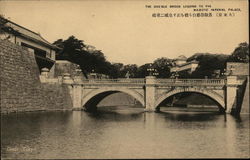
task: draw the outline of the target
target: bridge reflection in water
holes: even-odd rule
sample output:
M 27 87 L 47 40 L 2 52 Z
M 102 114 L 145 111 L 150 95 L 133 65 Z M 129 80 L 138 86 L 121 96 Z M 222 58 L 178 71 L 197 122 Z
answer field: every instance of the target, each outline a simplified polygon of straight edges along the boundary
M 100 107 L 97 112 L 47 112 L 29 113 L 11 114 L 1 117 L 2 122 L 1 129 L 2 140 L 1 145 L 1 154 L 2 158 L 43 159 L 89 159 L 93 158 L 104 159 L 111 158 L 115 159 L 126 158 L 207 158 L 245 158 L 249 157 L 249 115 L 241 115 L 241 117 L 234 117 L 228 114 L 219 114 L 207 112 L 183 112 L 175 111 L 154 113 L 150 112 L 144 112 L 142 108 L 129 108 L 128 106 L 120 107 L 119 106 L 111 107 Z

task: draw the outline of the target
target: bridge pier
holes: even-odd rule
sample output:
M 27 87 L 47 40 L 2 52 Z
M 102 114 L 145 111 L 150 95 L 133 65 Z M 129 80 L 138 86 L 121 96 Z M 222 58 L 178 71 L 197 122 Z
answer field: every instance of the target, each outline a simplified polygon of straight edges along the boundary
M 68 85 L 69 92 L 71 97 L 73 106 L 72 110 L 81 110 L 81 99 L 82 94 L 81 89 L 82 91 L 81 85 L 77 84 L 75 84 L 73 80 L 70 76 L 70 74 L 66 73 L 63 74 L 62 83 Z
M 82 106 L 81 102 L 82 98 L 82 86 L 80 85 L 73 85 L 73 91 L 72 95 L 73 94 L 72 98 L 73 102 L 73 110 L 81 110 Z
M 230 113 L 232 112 L 232 108 L 235 107 L 237 99 L 237 77 L 235 76 L 228 76 L 227 79 L 226 94 L 225 98 L 226 97 L 225 103 L 226 101 L 226 113 Z
M 156 77 L 154 76 L 148 76 L 146 77 L 145 92 L 145 111 L 152 112 L 156 111 L 155 104 L 156 98 L 155 100 L 156 92 L 155 94 L 156 90 L 156 86 L 155 88 L 156 81 Z

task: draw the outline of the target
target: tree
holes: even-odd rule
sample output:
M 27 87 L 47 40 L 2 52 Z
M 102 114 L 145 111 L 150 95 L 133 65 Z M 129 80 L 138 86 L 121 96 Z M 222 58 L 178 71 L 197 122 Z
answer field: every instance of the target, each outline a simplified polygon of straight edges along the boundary
M 8 22 L 9 17 L 8 19 L 4 17 L 5 16 L 0 14 L 0 33 L 2 36 L 0 38 L 4 40 L 7 40 L 12 37 L 7 33 L 10 33 L 16 36 L 21 34 L 19 32 L 19 31 L 14 29 L 13 26 L 7 25 L 6 25 Z
M 7 19 L 3 16 L 5 15 L 0 14 L 0 33 L 4 33 L 3 30 L 5 27 L 6 29 L 5 24 L 7 23 Z
M 223 71 L 225 67 L 226 63 L 227 60 L 229 56 L 228 55 L 220 54 L 201 53 L 200 53 L 198 53 L 188 58 L 188 62 L 189 61 L 195 60 L 199 62 L 198 66 L 194 72 L 189 76 L 191 77 L 181 77 L 184 78 L 203 78 L 205 77 L 212 78 L 215 70 L 218 70 Z M 186 76 L 188 76 L 187 74 Z
M 61 48 L 63 48 L 62 49 L 57 56 L 57 59 L 65 59 L 77 64 L 79 64 L 84 74 L 87 75 L 87 73 L 92 72 L 92 70 L 97 73 L 105 74 L 109 75 L 111 74 L 114 76 L 111 71 L 115 71 L 111 63 L 107 61 L 104 55 L 101 50 L 97 50 L 92 46 L 88 46 L 83 43 L 83 40 L 79 40 L 73 36 L 70 36 L 67 40 L 59 39 L 53 43 L 55 45 Z
M 167 58 L 164 57 L 156 59 L 153 63 L 153 67 L 156 69 L 159 74 L 158 77 L 161 78 L 166 78 L 170 77 L 170 69 L 172 62 L 173 61 Z
M 238 46 L 231 55 L 228 60 L 230 62 L 239 62 L 248 63 L 249 61 L 249 44 L 245 42 L 244 43 L 240 43 Z
M 55 45 L 60 48 L 63 49 L 64 47 L 64 43 L 63 45 L 64 40 L 63 39 L 60 39 L 56 40 L 54 43 L 53 41 L 53 45 Z
M 145 64 L 140 66 L 138 69 L 136 76 L 138 78 L 144 78 L 149 74 L 147 70 L 149 68 L 150 68 L 151 63 L 147 63 Z
M 67 40 L 59 39 L 53 43 L 55 45 L 63 49 L 59 52 L 58 58 L 59 57 L 62 59 L 67 59 L 75 62 L 76 61 L 78 60 L 80 52 L 84 50 L 82 49 L 86 46 L 85 45 L 82 40 L 79 40 L 73 36 L 70 36 Z
M 123 67 L 124 69 L 124 65 L 121 63 L 113 63 L 112 66 L 111 76 L 114 78 L 123 78 L 122 73 L 121 74 Z
M 121 73 L 120 73 L 122 78 L 124 78 L 128 72 L 131 78 L 135 78 L 137 73 L 138 67 L 136 64 L 129 64 L 127 65 L 126 65 L 122 68 Z

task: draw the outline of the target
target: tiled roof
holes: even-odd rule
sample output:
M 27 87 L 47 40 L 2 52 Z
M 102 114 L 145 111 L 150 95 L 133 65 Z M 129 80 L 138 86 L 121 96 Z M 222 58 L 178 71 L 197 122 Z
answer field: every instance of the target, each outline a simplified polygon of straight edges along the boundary
M 176 59 L 179 60 L 187 60 L 187 57 L 183 55 L 178 56 Z
M 5 22 L 4 26 L 7 27 L 8 27 L 15 31 L 15 32 L 20 34 L 20 36 L 21 36 L 32 41 L 39 42 L 37 43 L 42 43 L 42 44 L 47 46 L 48 47 L 55 49 L 61 49 L 56 46 L 50 43 L 46 40 L 39 34 L 28 29 L 13 22 L 9 20 L 5 19 L 6 24 Z M 4 20 L 1 20 L 1 21 L 2 22 Z M 3 19 L 4 18 L 0 18 L 1 19 Z
M 185 66 L 191 64 L 198 64 L 199 62 L 195 60 L 189 62 L 187 62 L 183 64 L 179 65 L 179 67 Z
M 183 55 L 181 55 L 176 58 L 172 60 L 174 61 L 178 61 L 179 60 L 186 61 L 187 59 L 187 57 Z

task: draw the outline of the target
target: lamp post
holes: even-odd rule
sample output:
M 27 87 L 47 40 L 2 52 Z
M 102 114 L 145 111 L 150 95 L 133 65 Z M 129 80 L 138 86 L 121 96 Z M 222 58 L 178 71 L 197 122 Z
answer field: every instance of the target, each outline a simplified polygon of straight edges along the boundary
M 221 74 L 222 77 L 224 78 L 226 75 L 226 69 L 223 69 L 222 73 Z
M 78 65 L 75 70 L 76 71 L 76 75 L 79 76 L 82 71 L 79 65 Z
M 159 75 L 159 71 L 158 73 L 157 69 L 154 69 L 153 73 L 154 74 L 152 75 L 157 77 Z
M 232 72 L 236 69 L 232 66 L 231 65 L 229 69 L 224 69 L 224 72 L 221 74 L 225 76 L 230 76 L 234 73 Z
M 230 76 L 234 73 L 232 72 L 236 69 L 232 66 L 230 66 L 229 75 Z
M 97 76 L 94 69 L 92 69 L 90 75 L 91 79 L 96 79 L 97 77 Z
M 81 82 L 82 76 L 81 78 L 81 73 L 82 71 L 79 65 L 77 65 L 77 67 L 75 69 L 75 74 L 72 75 L 74 81 L 77 82 Z
M 178 79 L 179 75 L 179 74 L 176 70 L 174 77 L 175 75 L 175 79 Z
M 148 74 L 149 76 L 153 76 L 153 73 L 155 69 L 153 68 L 151 63 L 150 62 L 149 67 L 147 70 L 149 73 Z

